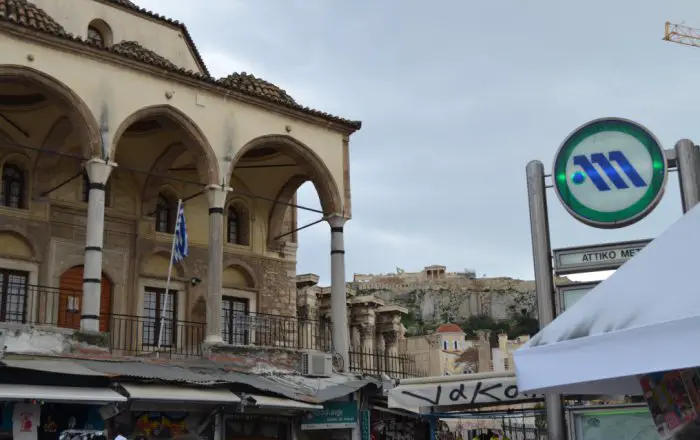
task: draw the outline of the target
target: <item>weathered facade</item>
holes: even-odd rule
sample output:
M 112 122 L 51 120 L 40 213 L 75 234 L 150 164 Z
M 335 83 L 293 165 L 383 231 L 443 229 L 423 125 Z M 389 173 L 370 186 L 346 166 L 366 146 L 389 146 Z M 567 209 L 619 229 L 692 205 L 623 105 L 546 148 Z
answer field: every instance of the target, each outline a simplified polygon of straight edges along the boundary
M 36 0 L 35 4 L 22 0 L 0 0 L 0 166 L 3 175 L 0 202 L 0 322 L 7 326 L 38 325 L 28 335 L 59 328 L 103 335 L 111 348 L 124 354 L 143 354 L 161 346 L 184 352 L 201 350 L 201 346 L 257 345 L 283 345 L 297 338 L 297 323 L 296 236 L 292 232 L 296 224 L 295 194 L 300 185 L 310 180 L 316 188 L 333 237 L 333 296 L 344 295 L 343 223 L 351 217 L 349 169 L 349 137 L 361 124 L 304 107 L 282 89 L 249 74 L 237 73 L 218 79 L 211 77 L 184 25 L 143 10 L 126 0 Z M 169 294 L 165 290 L 178 203 L 182 199 L 189 238 L 189 256 L 174 265 Z M 7 346 L 19 348 L 41 341 L 24 344 L 17 340 Z

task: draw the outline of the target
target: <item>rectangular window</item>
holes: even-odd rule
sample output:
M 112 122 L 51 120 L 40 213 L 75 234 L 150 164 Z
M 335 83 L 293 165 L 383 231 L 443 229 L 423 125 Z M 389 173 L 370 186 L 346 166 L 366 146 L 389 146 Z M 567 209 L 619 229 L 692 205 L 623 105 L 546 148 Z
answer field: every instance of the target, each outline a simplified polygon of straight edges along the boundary
M 171 290 L 166 294 L 165 289 L 161 288 L 146 287 L 144 292 L 143 311 L 143 320 L 142 341 L 144 346 L 157 346 L 159 341 L 161 325 L 163 330 L 162 338 L 160 338 L 161 346 L 168 347 L 175 344 L 177 335 L 175 330 L 176 326 L 177 296 L 177 291 Z M 165 314 L 163 311 L 165 306 Z
M 229 344 L 243 345 L 248 344 L 249 338 L 250 321 L 249 310 L 249 300 L 244 298 L 225 296 L 222 299 L 222 339 Z
M 26 307 L 27 303 L 28 273 L 24 272 L 5 269 L 0 269 L 0 322 L 26 323 L 27 313 Z

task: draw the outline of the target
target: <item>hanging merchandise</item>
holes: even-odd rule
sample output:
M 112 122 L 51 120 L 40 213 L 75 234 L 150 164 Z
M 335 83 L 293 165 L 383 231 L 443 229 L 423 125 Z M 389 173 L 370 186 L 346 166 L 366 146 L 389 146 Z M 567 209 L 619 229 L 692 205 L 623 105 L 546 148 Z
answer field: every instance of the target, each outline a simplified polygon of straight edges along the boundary
M 59 440 L 107 440 L 107 433 L 102 430 L 76 430 L 71 429 L 62 431 L 59 437 Z
M 32 404 L 18 403 L 14 405 L 13 418 L 13 440 L 37 440 L 38 435 L 38 426 L 40 419 L 40 415 L 41 409 L 40 405 Z

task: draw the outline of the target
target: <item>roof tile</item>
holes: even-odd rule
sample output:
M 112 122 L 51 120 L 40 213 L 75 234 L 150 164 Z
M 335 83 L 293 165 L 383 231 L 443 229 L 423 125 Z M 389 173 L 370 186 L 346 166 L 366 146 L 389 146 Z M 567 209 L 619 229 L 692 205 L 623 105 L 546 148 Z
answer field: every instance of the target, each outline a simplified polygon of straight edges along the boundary
M 278 102 L 294 105 L 298 105 L 294 99 L 284 90 L 260 78 L 256 78 L 254 75 L 243 72 L 241 73 L 233 73 L 224 78 L 217 80 L 218 83 L 228 88 L 243 89 L 257 95 L 264 96 Z
M 65 29 L 50 16 L 31 2 L 24 0 L 0 0 L 0 18 L 23 26 L 54 34 L 60 36 L 64 36 L 68 35 Z
M 115 44 L 107 49 L 113 52 L 140 61 L 148 62 L 150 64 L 157 65 L 168 69 L 169 70 L 180 70 L 179 67 L 164 57 L 142 46 L 137 41 L 122 41 L 122 42 Z

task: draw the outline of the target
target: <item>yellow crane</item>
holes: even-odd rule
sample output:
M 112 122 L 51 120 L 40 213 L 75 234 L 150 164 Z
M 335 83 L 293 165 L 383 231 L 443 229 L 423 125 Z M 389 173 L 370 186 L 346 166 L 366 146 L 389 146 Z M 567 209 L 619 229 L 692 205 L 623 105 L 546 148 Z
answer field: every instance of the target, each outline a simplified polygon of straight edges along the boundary
M 700 29 L 696 29 L 688 26 L 671 23 L 667 21 L 665 24 L 665 31 L 663 40 L 675 43 L 691 46 L 700 47 Z

